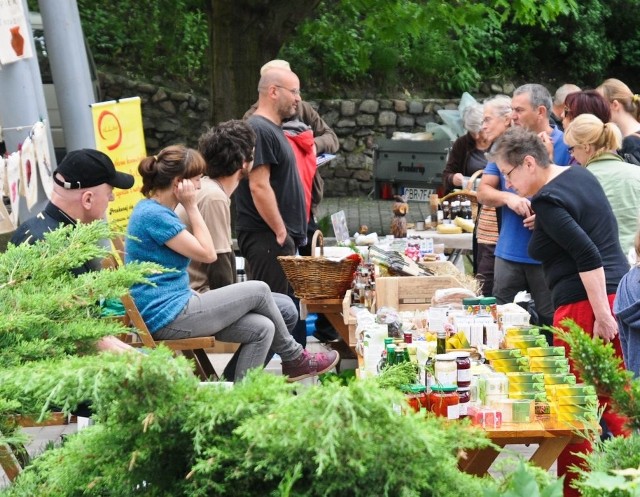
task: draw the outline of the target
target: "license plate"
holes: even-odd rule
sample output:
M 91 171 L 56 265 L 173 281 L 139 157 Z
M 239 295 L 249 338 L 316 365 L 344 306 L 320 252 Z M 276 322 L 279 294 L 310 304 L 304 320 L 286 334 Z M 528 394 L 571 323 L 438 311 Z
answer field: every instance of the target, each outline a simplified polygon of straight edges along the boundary
M 407 201 L 429 202 L 430 195 L 434 193 L 434 189 L 420 188 L 404 188 L 404 195 Z

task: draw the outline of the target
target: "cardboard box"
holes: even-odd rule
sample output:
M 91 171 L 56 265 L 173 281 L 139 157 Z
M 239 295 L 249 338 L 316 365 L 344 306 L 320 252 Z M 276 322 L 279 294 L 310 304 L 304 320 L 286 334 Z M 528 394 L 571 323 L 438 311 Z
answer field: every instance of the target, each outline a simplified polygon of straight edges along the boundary
M 463 286 L 460 281 L 453 276 L 449 275 L 441 276 L 424 276 L 380 277 L 376 279 L 376 308 L 379 309 L 386 306 L 395 308 L 400 311 L 407 311 L 422 310 L 431 306 L 431 300 L 437 289 L 461 287 Z

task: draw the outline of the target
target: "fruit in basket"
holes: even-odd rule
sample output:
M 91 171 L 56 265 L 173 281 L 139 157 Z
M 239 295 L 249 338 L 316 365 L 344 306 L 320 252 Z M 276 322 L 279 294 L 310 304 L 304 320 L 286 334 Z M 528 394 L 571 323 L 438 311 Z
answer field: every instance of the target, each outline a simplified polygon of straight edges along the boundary
M 472 233 L 474 231 L 475 225 L 471 220 L 463 218 L 459 216 L 454 219 L 455 226 L 456 225 L 461 228 L 464 232 Z
M 462 233 L 462 228 L 456 225 L 446 224 L 439 224 L 436 229 L 438 233 L 443 234 L 458 234 Z

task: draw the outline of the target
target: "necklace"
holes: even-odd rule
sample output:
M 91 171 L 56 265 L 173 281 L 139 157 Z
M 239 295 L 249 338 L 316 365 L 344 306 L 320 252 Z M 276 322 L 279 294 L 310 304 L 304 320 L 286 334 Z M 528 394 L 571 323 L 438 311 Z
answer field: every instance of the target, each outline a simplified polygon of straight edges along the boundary
M 223 185 L 217 179 L 213 178 L 211 178 L 213 182 L 215 182 L 218 186 L 223 192 L 227 197 L 228 199 L 229 197 L 229 196 L 226 191 Z

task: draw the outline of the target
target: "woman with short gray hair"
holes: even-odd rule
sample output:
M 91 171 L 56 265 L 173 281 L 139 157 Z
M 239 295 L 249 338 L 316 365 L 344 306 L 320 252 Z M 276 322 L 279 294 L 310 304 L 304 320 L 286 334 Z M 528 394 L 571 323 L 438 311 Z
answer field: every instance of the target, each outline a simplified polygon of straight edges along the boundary
M 482 104 L 474 103 L 465 108 L 462 115 L 464 128 L 468 130 L 466 134 L 458 138 L 454 143 L 448 157 L 446 166 L 443 172 L 443 183 L 445 194 L 450 192 L 457 187 L 463 187 L 464 179 L 469 177 L 475 172 L 484 168 L 487 162 L 484 155 L 490 144 L 484 137 L 482 133 L 483 108 Z

